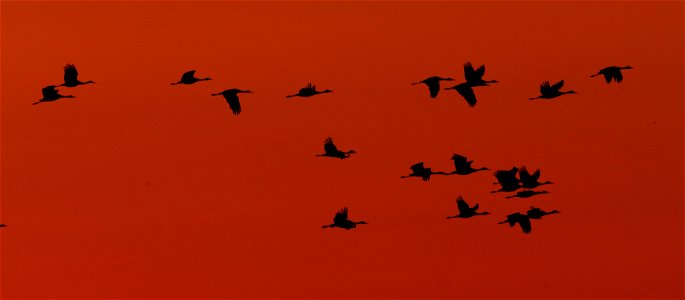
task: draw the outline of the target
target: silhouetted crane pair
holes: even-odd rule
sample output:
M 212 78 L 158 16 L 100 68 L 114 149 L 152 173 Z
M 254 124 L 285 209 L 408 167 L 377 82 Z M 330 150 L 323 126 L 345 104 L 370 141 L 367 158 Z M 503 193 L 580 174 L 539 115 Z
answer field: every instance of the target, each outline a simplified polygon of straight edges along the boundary
M 556 209 L 549 212 L 544 211 L 539 208 L 532 207 L 524 214 L 518 212 L 508 215 L 504 221 L 497 223 L 502 224 L 508 223 L 510 227 L 518 224 L 522 230 L 524 234 L 530 234 L 532 230 L 530 219 L 540 219 L 547 215 L 560 213 Z
M 90 80 L 85 82 L 78 80 L 78 72 L 74 64 L 69 63 L 63 68 L 64 72 L 63 80 L 64 78 L 64 83 L 57 85 L 50 85 L 43 88 L 42 91 L 43 98 L 39 99 L 39 101 L 32 104 L 34 105 L 39 104 L 45 102 L 49 102 L 58 100 L 64 98 L 76 98 L 72 95 L 63 95 L 59 94 L 57 87 L 61 86 L 70 87 L 76 87 L 80 85 L 91 84 L 96 83 Z
M 424 167 L 424 163 L 420 162 L 413 165 L 409 168 L 413 171 L 408 175 L 402 176 L 399 178 L 417 177 L 422 178 L 422 180 L 426 181 L 430 180 L 431 175 L 467 175 L 476 172 L 490 169 L 484 167 L 476 169 L 472 167 L 473 161 L 464 156 L 457 154 L 453 154 L 451 158 L 454 164 L 455 170 L 449 173 L 443 172 L 441 171 L 437 172 L 433 172 L 431 168 Z
M 541 174 L 539 168 L 531 175 L 528 171 L 525 166 L 520 168 L 514 167 L 509 170 L 497 170 L 494 175 L 501 187 L 500 189 L 492 192 L 492 193 L 501 192 L 512 192 L 518 190 L 519 188 L 532 189 L 542 185 L 553 184 L 549 181 L 541 182 L 539 180 Z M 526 198 L 538 194 L 546 193 L 548 192 L 526 191 L 518 192 L 515 197 Z M 520 177 L 516 177 L 517 173 Z
M 477 102 L 476 96 L 473 87 L 486 86 L 492 83 L 496 83 L 499 81 L 493 80 L 484 80 L 483 78 L 485 70 L 485 66 L 481 65 L 478 69 L 474 69 L 470 62 L 466 62 L 464 65 L 464 75 L 466 81 L 444 89 L 447 90 L 454 89 L 464 98 L 470 107 L 474 107 Z M 444 78 L 437 76 L 431 76 L 419 82 L 412 83 L 414 85 L 422 83 L 429 87 L 429 95 L 432 99 L 437 97 L 440 89 L 440 81 L 454 81 L 454 79 L 449 77 L 448 78 Z

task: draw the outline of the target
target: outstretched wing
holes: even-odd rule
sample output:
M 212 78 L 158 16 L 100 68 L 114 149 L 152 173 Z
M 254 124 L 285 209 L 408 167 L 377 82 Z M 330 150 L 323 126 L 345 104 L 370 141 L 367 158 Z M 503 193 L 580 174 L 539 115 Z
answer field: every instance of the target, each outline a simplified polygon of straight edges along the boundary
M 551 86 L 550 88 L 554 90 L 554 91 L 558 91 L 562 88 L 564 84 L 564 80 L 560 80 L 560 81 Z
M 463 84 L 460 84 L 455 87 L 457 91 L 466 101 L 470 107 L 474 107 L 475 106 L 477 101 L 476 96 L 471 86 L 466 83 L 461 83 Z
M 431 80 L 424 83 L 428 86 L 429 90 L 429 94 L 431 98 L 436 98 L 439 92 L 440 88 L 440 84 L 438 80 Z
M 615 72 L 614 77 L 615 82 L 620 83 L 622 82 L 623 78 L 622 74 L 620 70 L 620 69 Z
M 333 220 L 335 224 L 338 224 L 343 223 L 348 220 L 348 209 L 345 207 L 344 207 L 337 212 Z
M 554 89 L 551 88 L 549 81 L 544 81 L 540 86 L 540 92 L 542 95 L 546 95 L 554 92 Z
M 192 79 L 196 76 L 194 76 L 196 71 L 195 70 L 191 70 L 186 72 L 182 75 L 181 81 L 192 81 Z
M 518 219 L 518 223 L 520 226 L 524 234 L 530 234 L 530 233 L 532 230 L 532 228 L 530 220 L 528 216 L 522 215 Z
M 468 163 L 467 162 L 467 158 L 464 156 L 456 154 L 453 154 L 452 159 L 454 161 L 455 169 L 457 170 L 467 167 Z
M 610 83 L 613 77 L 611 73 L 609 72 L 604 72 L 603 75 L 605 79 L 606 83 Z
M 301 88 L 299 92 L 302 93 L 306 93 L 316 91 L 316 85 L 311 84 L 313 83 L 309 83 L 303 88 Z
M 328 137 L 325 139 L 324 146 L 324 151 L 327 153 L 335 153 L 339 151 L 333 142 L 332 137 Z
M 224 94 L 224 96 L 226 100 L 229 105 L 229 107 L 234 115 L 239 115 L 241 112 L 241 106 L 238 95 L 234 93 L 229 93 L 231 94 Z
M 414 174 L 415 173 L 419 173 L 425 170 L 423 161 L 415 164 L 410 167 Z
M 526 167 L 524 166 L 522 166 L 519 170 L 519 177 L 522 182 L 526 183 L 531 181 L 531 176 Z
M 42 94 L 44 98 L 49 98 L 53 97 L 58 94 L 58 91 L 54 85 L 49 85 L 51 86 L 47 86 L 42 89 Z
M 456 202 L 457 202 L 458 209 L 460 212 L 461 213 L 466 213 L 470 211 L 470 207 L 469 206 L 466 202 L 461 195 L 457 198 Z
M 73 83 L 77 82 L 78 72 L 74 64 L 67 64 L 64 68 L 64 81 L 66 84 Z
M 464 65 L 464 75 L 467 82 L 471 82 L 476 81 L 480 79 L 480 75 L 479 77 L 476 70 L 475 70 L 470 62 L 466 62 Z
M 536 183 L 539 179 L 541 174 L 540 172 L 540 169 L 537 169 L 530 177 L 532 181 L 533 179 Z
M 476 68 L 475 75 L 479 78 L 477 79 L 481 79 L 484 75 L 485 69 L 485 65 L 481 65 L 477 70 Z

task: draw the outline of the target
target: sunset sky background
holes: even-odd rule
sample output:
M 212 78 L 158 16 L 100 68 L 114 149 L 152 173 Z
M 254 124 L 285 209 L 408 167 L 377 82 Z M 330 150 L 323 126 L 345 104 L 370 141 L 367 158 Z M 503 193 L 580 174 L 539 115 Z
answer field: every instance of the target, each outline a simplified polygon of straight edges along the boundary
M 0 222 L 10 225 L 1 229 L 0 298 L 669 298 L 683 298 L 683 79 L 683 2 L 199 2 L 1 2 L 2 181 Z M 540 170 L 551 194 L 525 199 L 505 199 L 506 194 L 494 194 L 492 171 L 463 176 L 399 179 L 419 160 L 438 171 L 452 171 L 451 154 L 460 153 L 493 170 L 522 166 Z M 442 91 L 437 99 L 429 99 L 427 88 L 410 84 L 435 74 L 463 81 L 463 63 L 486 64 L 485 78 L 501 82 L 475 90 L 480 101 L 473 109 L 454 91 Z M 82 80 L 94 80 L 96 84 L 59 90 L 78 97 L 34 106 L 44 86 L 62 83 L 62 67 L 68 62 L 76 64 Z M 562 213 L 534 222 L 531 236 L 498 223 L 509 213 L 526 210 L 532 205 Z M 527 101 L 537 95 L 540 82 L 562 80 L 577 93 L 549 101 Z M 343 206 L 349 207 L 351 219 L 371 223 L 350 231 L 320 228 Z M 224 99 L 209 95 L 230 88 L 250 89 L 255 93 L 241 96 L 243 114 L 233 117 Z M 457 195 L 493 214 L 465 220 L 444 218 L 455 213 Z M 588 76 L 609 65 L 632 65 L 621 85 Z M 342 148 L 359 152 L 348 160 L 317 158 L 328 135 Z M 310 82 L 335 92 L 308 98 L 283 98 Z M 191 68 L 213 80 L 188 86 L 170 86 Z

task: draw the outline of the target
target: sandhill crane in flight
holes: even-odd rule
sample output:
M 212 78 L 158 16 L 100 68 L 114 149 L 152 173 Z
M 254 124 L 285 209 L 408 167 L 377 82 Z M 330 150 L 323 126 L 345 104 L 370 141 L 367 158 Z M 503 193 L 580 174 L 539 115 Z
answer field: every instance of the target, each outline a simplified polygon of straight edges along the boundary
M 205 81 L 210 80 L 212 79 L 208 77 L 204 78 L 199 78 L 195 77 L 195 70 L 191 70 L 184 73 L 183 73 L 181 78 L 178 82 L 172 83 L 170 84 L 172 85 L 181 84 L 185 84 L 190 85 L 188 84 L 193 84 L 199 81 Z
M 6 224 L 0 224 L 0 228 L 4 227 L 8 227 L 7 226 Z
M 517 224 L 519 225 L 522 230 L 524 234 L 529 234 L 532 230 L 532 228 L 529 216 L 516 212 L 518 213 L 514 213 L 507 216 L 506 220 L 502 221 L 497 224 L 503 224 L 508 223 L 510 227 L 512 227 Z
M 452 78 L 446 77 L 448 78 L 444 78 L 437 76 L 432 76 L 418 82 L 412 83 L 412 85 L 420 84 L 422 83 L 426 85 L 428 87 L 429 91 L 429 96 L 432 98 L 436 98 L 438 95 L 440 88 L 440 81 L 454 81 L 454 79 Z
M 494 191 L 491 193 L 502 192 L 512 192 L 520 188 L 520 182 L 516 175 L 518 171 L 518 168 L 514 167 L 510 170 L 497 170 L 494 174 L 498 182 L 501 186 L 500 190 Z
M 75 98 L 75 96 L 71 95 L 61 95 L 54 85 L 50 85 L 43 88 L 42 91 L 43 98 L 38 101 L 39 102 L 34 102 L 33 105 L 34 105 L 45 102 L 55 101 L 62 98 Z
M 540 86 L 540 95 L 534 98 L 529 98 L 529 100 L 540 99 L 550 99 L 558 97 L 565 94 L 575 94 L 576 92 L 572 90 L 566 91 L 560 91 L 564 84 L 564 80 L 560 80 L 560 81 L 554 84 L 555 85 L 550 85 L 549 81 L 544 81 Z
M 591 78 L 596 76 L 603 75 L 607 84 L 611 83 L 612 80 L 617 83 L 621 83 L 623 79 L 623 76 L 621 72 L 622 69 L 634 69 L 630 66 L 619 67 L 617 66 L 611 66 L 602 69 L 596 74 L 590 76 Z
M 557 210 L 553 210 L 549 212 L 544 211 L 539 208 L 533 207 L 532 207 L 527 211 L 527 215 L 532 219 L 540 219 L 545 216 L 548 215 L 553 214 L 557 214 L 560 212 Z
M 490 170 L 485 167 L 475 169 L 471 166 L 473 162 L 472 160 L 468 160 L 467 157 L 457 154 L 453 154 L 450 160 L 453 160 L 455 168 L 455 170 L 449 174 L 466 175 L 479 171 Z
M 455 90 L 465 99 L 469 106 L 469 107 L 473 107 L 476 105 L 477 101 L 476 96 L 471 84 L 467 82 L 463 82 L 454 86 L 446 88 L 444 89 L 447 90 L 453 89 Z
M 412 173 L 408 175 L 399 177 L 401 178 L 416 177 L 420 177 L 424 181 L 429 181 L 432 174 L 433 175 L 450 175 L 444 172 L 432 172 L 431 168 L 425 168 L 423 162 L 419 162 L 411 166 Z
M 369 224 L 364 221 L 355 222 L 348 219 L 348 210 L 345 206 L 336 213 L 332 224 L 322 226 L 322 228 L 331 228 L 336 227 L 343 228 L 347 230 L 354 228 L 359 224 Z
M 218 96 L 220 95 L 224 97 L 228 104 L 231 110 L 234 115 L 238 115 L 242 112 L 241 106 L 238 95 L 240 93 L 253 93 L 249 90 L 229 89 L 218 93 L 210 94 L 213 96 Z
M 533 196 L 541 194 L 545 194 L 549 193 L 548 191 L 544 191 L 526 190 L 522 190 L 524 191 L 519 191 L 514 195 L 508 196 L 504 198 L 510 199 L 513 198 L 529 198 Z
M 67 64 L 64 68 L 64 83 L 63 83 L 57 86 L 75 87 L 79 85 L 90 84 L 96 82 L 90 81 L 82 82 L 78 80 L 78 72 L 74 64 Z
M 528 171 L 524 165 L 519 170 L 519 177 L 523 188 L 532 189 L 537 187 L 541 185 L 553 184 L 551 181 L 539 182 L 539 179 L 541 174 L 539 168 L 531 175 Z
M 448 216 L 447 219 L 454 218 L 469 218 L 478 215 L 487 215 L 491 213 L 487 212 L 476 212 L 479 208 L 479 204 L 475 204 L 472 208 L 466 202 L 461 195 L 457 198 L 456 203 L 457 201 L 457 207 L 459 211 L 459 214 L 452 216 Z
M 470 62 L 466 62 L 464 65 L 464 72 L 466 81 L 471 87 L 482 86 L 486 86 L 490 83 L 498 83 L 498 80 L 483 80 L 482 78 L 484 75 L 485 70 L 485 66 L 481 65 L 478 69 L 474 69 Z
M 286 98 L 297 97 L 309 97 L 320 94 L 327 93 L 329 93 L 334 92 L 328 89 L 321 91 L 317 91 L 316 89 L 316 85 L 311 84 L 313 83 L 308 83 L 305 87 L 300 89 L 297 94 L 290 95 L 286 96 Z
M 352 154 L 356 153 L 354 150 L 344 151 L 339 150 L 333 142 L 332 137 L 327 137 L 324 142 L 324 154 L 318 154 L 315 156 L 321 156 L 337 158 L 342 159 L 349 158 Z

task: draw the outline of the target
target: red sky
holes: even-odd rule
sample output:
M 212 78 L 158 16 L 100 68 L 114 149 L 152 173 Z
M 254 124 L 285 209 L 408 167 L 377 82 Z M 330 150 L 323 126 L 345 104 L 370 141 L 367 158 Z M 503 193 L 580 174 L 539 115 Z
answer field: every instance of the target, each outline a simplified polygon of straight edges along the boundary
M 1 229 L 1 298 L 646 298 L 683 298 L 683 2 L 401 2 L 104 2 L 2 2 L 2 207 L 0 222 L 10 225 Z M 551 194 L 525 199 L 504 199 L 505 194 L 495 194 L 491 171 L 464 176 L 434 177 L 430 182 L 400 178 L 419 160 L 435 170 L 451 171 L 451 153 L 460 153 L 493 170 L 525 165 L 540 170 Z M 428 98 L 426 88 L 409 84 L 434 75 L 463 79 L 462 65 L 467 61 L 488 66 L 485 78 L 500 80 L 498 84 L 477 89 L 479 104 L 472 109 L 453 91 L 443 91 L 436 100 Z M 43 86 L 62 83 L 62 67 L 69 62 L 77 65 L 81 80 L 94 80 L 96 84 L 60 90 L 78 97 L 34 106 Z M 497 223 L 509 213 L 526 210 L 532 205 L 562 213 L 534 223 L 531 236 Z M 548 101 L 532 101 L 541 82 L 562 80 L 577 93 Z M 349 207 L 351 219 L 371 223 L 355 230 L 321 229 L 343 205 Z M 249 89 L 255 92 L 241 97 L 243 114 L 233 117 L 223 99 L 208 95 L 229 88 Z M 622 84 L 609 84 L 588 76 L 609 65 L 631 65 Z M 457 195 L 493 214 L 469 219 L 444 219 L 455 212 Z M 332 136 L 339 147 L 359 152 L 348 160 L 318 158 L 325 137 Z M 306 99 L 284 100 L 309 81 L 335 92 Z M 169 86 L 190 69 L 214 80 L 187 86 Z

